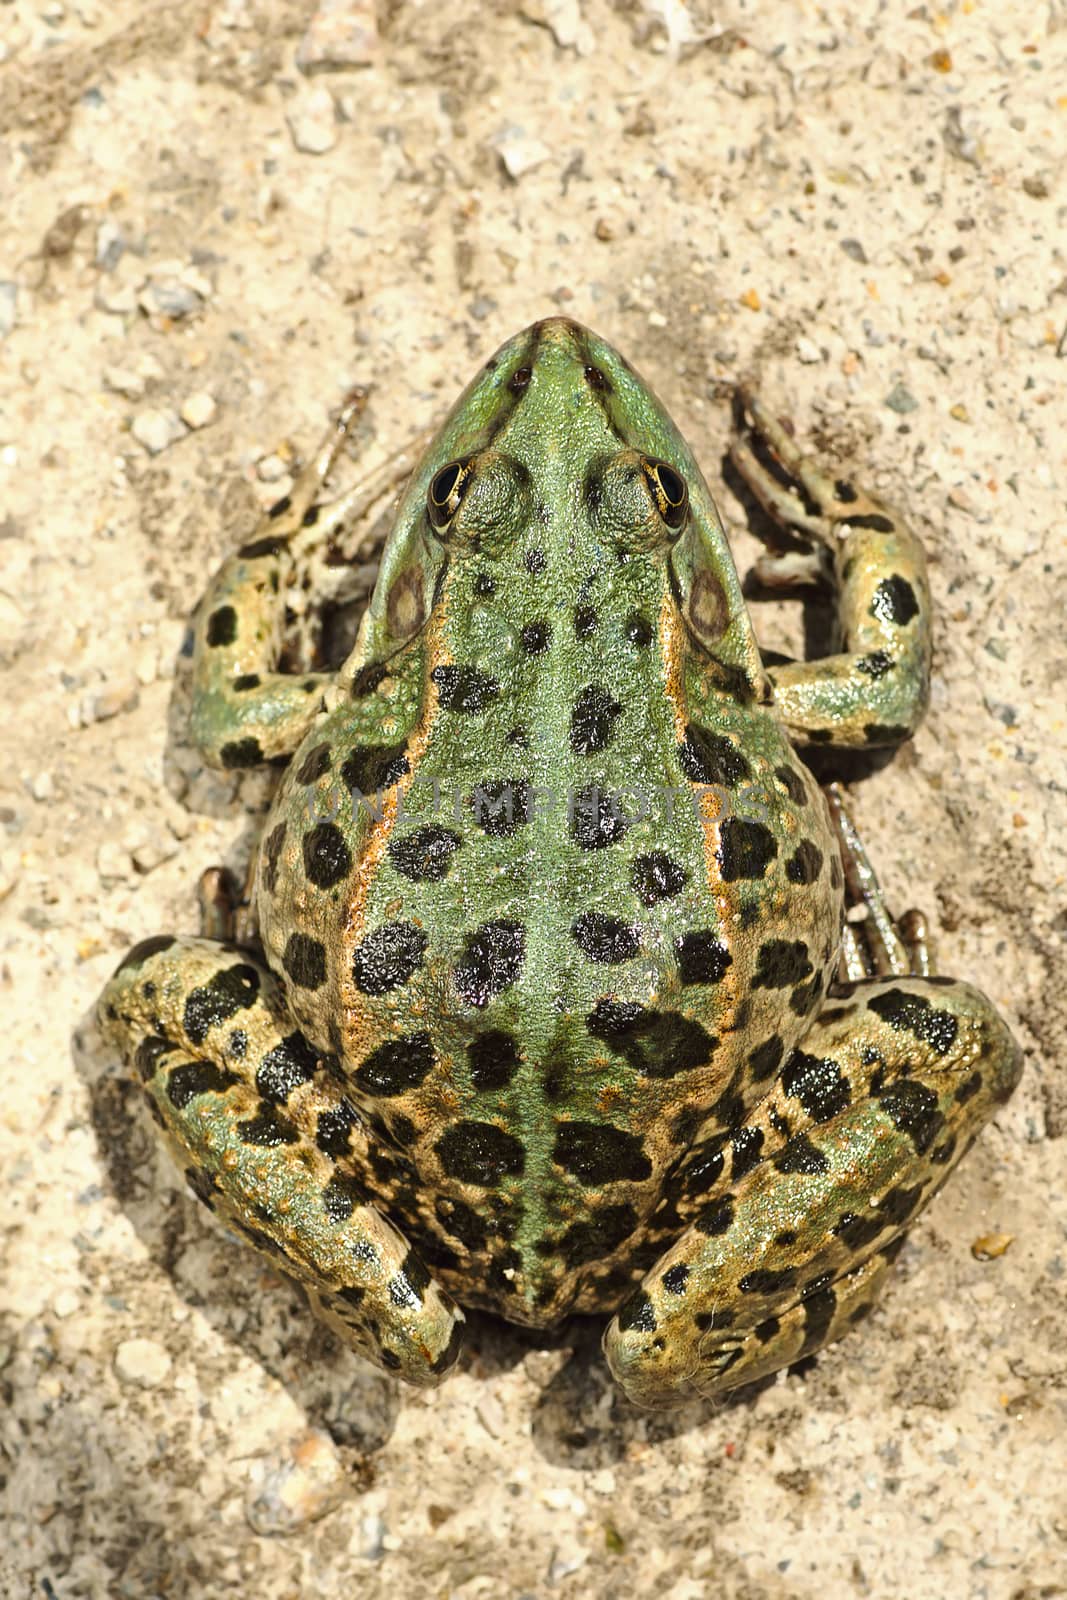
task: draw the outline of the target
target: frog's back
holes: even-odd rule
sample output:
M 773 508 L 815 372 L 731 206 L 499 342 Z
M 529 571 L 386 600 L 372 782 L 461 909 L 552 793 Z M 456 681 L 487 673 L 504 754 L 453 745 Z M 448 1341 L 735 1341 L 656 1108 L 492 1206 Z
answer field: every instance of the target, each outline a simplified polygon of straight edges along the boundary
M 829 976 L 840 924 L 840 870 L 819 791 L 793 755 L 767 698 L 753 643 L 741 630 L 735 573 L 709 534 L 710 501 L 684 445 L 642 387 L 638 412 L 625 406 L 628 375 L 609 348 L 555 322 L 480 381 L 514 398 L 504 418 L 486 401 L 487 425 L 452 444 L 458 467 L 428 462 L 430 525 L 384 563 L 377 638 L 373 616 L 338 703 L 299 752 L 281 790 L 263 850 L 259 890 L 265 947 L 288 979 L 293 1009 L 312 1038 L 337 1054 L 353 1095 L 383 1141 L 373 1183 L 459 1298 L 498 1307 L 516 1321 L 549 1322 L 571 1309 L 612 1303 L 678 1224 L 668 1195 L 694 1144 L 712 1159 L 801 1035 Z M 382 640 L 404 605 L 416 615 L 409 639 Z M 683 479 L 695 501 L 682 527 L 671 526 Z

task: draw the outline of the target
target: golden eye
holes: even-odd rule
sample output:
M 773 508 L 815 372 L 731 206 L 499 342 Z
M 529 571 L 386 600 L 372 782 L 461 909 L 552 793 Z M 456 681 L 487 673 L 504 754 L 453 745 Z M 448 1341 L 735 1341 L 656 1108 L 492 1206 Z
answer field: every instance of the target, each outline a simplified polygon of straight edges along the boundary
M 431 481 L 427 497 L 427 508 L 431 524 L 437 532 L 444 532 L 457 513 L 470 479 L 470 466 L 462 462 L 452 462 L 440 470 Z
M 646 458 L 641 464 L 650 487 L 660 515 L 667 526 L 673 530 L 680 530 L 686 521 L 689 499 L 687 486 L 679 474 L 666 462 Z

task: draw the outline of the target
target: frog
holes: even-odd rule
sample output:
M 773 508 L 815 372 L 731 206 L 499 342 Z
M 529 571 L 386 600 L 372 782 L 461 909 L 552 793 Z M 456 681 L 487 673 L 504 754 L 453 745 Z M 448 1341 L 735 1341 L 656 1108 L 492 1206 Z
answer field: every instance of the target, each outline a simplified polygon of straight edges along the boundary
M 102 992 L 98 1016 L 196 1197 L 305 1290 L 312 1310 L 350 1350 L 413 1385 L 435 1386 L 459 1359 L 466 1309 L 547 1331 L 575 1315 L 603 1315 L 605 1360 L 629 1401 L 653 1409 L 718 1398 L 817 1353 L 870 1313 L 913 1222 L 1018 1082 L 1021 1055 L 1006 1023 L 979 989 L 931 972 L 924 938 L 898 933 L 837 791 L 824 791 L 800 752 L 807 747 L 880 750 L 912 737 L 926 709 L 931 669 L 931 599 L 922 545 L 899 516 L 850 480 L 825 472 L 753 390 L 740 390 L 734 465 L 787 535 L 761 560 L 765 583 L 821 583 L 834 602 L 838 649 L 810 662 L 763 656 L 721 519 L 695 457 L 653 391 L 609 341 L 559 315 L 516 334 L 479 370 L 421 454 L 400 497 L 355 642 L 340 667 L 286 663 L 286 622 L 315 575 L 344 586 L 325 554 L 367 498 L 366 483 L 327 500 L 325 482 L 366 397 L 354 395 L 287 493 L 213 578 L 196 613 L 190 726 L 204 761 L 234 776 L 266 764 L 280 769 L 257 854 L 247 934 L 155 935 L 132 948 Z M 873 939 L 860 939 L 849 903 L 867 916 Z

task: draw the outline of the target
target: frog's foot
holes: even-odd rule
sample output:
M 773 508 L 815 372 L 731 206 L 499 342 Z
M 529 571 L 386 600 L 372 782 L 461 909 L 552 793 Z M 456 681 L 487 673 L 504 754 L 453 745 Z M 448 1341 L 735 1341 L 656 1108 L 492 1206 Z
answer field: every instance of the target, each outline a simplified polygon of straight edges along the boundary
M 437 1383 L 457 1357 L 463 1314 L 435 1282 L 398 1230 L 368 1202 L 364 1181 L 370 1147 L 367 1131 L 338 1084 L 335 1063 L 314 1048 L 289 1020 L 278 980 L 243 950 L 202 939 L 160 937 L 132 949 L 104 990 L 97 1008 L 102 1028 L 143 1083 L 149 1107 L 194 1193 L 273 1262 L 303 1282 L 314 1310 L 351 1348 L 386 1370 L 423 1386 Z
M 756 567 L 760 580 L 774 587 L 826 582 L 836 589 L 841 651 L 816 661 L 790 663 L 770 669 L 778 707 L 792 735 L 802 741 L 866 747 L 894 744 L 914 733 L 928 702 L 931 651 L 930 598 L 922 545 L 894 513 L 844 479 L 832 480 L 800 449 L 794 437 L 751 391 L 742 388 L 737 396 L 751 426 L 730 447 L 732 463 L 767 512 L 793 536 L 790 549 L 764 557 Z M 757 454 L 757 447 L 770 452 L 794 484 L 783 484 Z
M 652 1270 L 606 1331 L 605 1348 L 612 1370 L 631 1399 L 644 1406 L 671 1406 L 695 1395 L 716 1396 L 782 1368 L 841 1336 L 870 1309 L 908 1227 L 1018 1081 L 1020 1054 L 1004 1022 L 981 993 L 953 980 L 909 977 L 865 981 L 834 997 L 783 1069 L 771 1094 L 732 1136 L 696 1146 L 677 1175 L 677 1204 L 694 1222 Z
M 332 502 L 320 500 L 321 489 L 354 421 L 366 403 L 365 391 L 355 390 L 289 493 L 269 510 L 249 541 L 223 564 L 206 592 L 197 613 L 194 643 L 192 726 L 194 740 L 210 764 L 230 769 L 245 768 L 292 754 L 320 710 L 322 692 L 332 678 L 324 672 L 289 673 L 278 670 L 287 620 L 299 613 L 310 641 L 310 603 L 343 602 L 352 583 L 351 551 L 343 561 L 336 558 L 341 537 L 408 475 L 424 442 L 421 436 Z

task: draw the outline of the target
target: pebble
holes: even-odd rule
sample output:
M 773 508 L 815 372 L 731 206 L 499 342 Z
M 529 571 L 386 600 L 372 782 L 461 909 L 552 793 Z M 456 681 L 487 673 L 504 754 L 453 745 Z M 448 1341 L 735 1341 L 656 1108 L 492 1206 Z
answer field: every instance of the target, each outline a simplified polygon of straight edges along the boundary
M 818 345 L 807 336 L 801 335 L 796 340 L 795 349 L 799 361 L 806 364 L 814 364 L 822 361 L 822 353 Z
M 852 259 L 859 263 L 865 264 L 869 261 L 861 241 L 854 238 L 846 238 L 839 241 L 841 250 Z
M 131 676 L 118 679 L 86 697 L 80 708 L 80 721 L 82 726 L 89 726 L 137 708 L 140 696 L 140 687 L 136 678 Z
M 113 221 L 105 220 L 98 225 L 95 238 L 94 257 L 95 264 L 101 271 L 108 272 L 113 270 L 126 250 L 126 241 L 121 231 Z
M 527 134 L 523 128 L 512 125 L 499 131 L 490 142 L 496 151 L 507 174 L 516 183 L 528 172 L 534 169 L 550 157 L 551 151 L 544 142 Z
M 899 414 L 908 414 L 918 409 L 918 401 L 911 392 L 902 382 L 898 382 L 885 398 L 884 404 L 890 409 Z
M 169 276 L 150 279 L 140 292 L 137 303 L 147 315 L 177 320 L 196 314 L 203 308 L 204 299 L 198 288 L 181 278 Z
M 381 1516 L 375 1513 L 369 1513 L 361 1519 L 356 1553 L 365 1560 L 380 1561 L 385 1553 L 386 1526 Z
M 15 326 L 18 294 L 18 287 L 15 282 L 8 280 L 0 281 L 0 338 L 4 338 L 12 332 Z
M 171 409 L 147 408 L 134 416 L 130 430 L 134 438 L 152 455 L 159 454 L 185 435 L 185 427 L 176 412 Z
M 573 48 L 578 56 L 590 56 L 597 46 L 592 27 L 583 18 L 579 0 L 525 0 L 522 9 L 525 16 L 530 20 L 548 27 L 559 47 L 563 49 Z
M 139 874 L 146 875 L 177 854 L 179 847 L 178 842 L 160 830 L 153 831 L 137 843 L 131 851 L 132 861 Z
M 72 1288 L 59 1290 L 52 1300 L 52 1310 L 57 1319 L 64 1320 L 75 1314 L 79 1308 L 80 1300 L 78 1293 Z
M 217 416 L 217 405 L 213 396 L 208 391 L 196 391 L 185 399 L 180 408 L 179 413 L 181 420 L 191 429 L 196 430 L 209 425 Z
M 304 153 L 319 154 L 326 153 L 336 145 L 338 135 L 333 97 L 324 86 L 302 92 L 295 98 L 286 114 L 286 118 L 295 147 Z
M 117 1348 L 114 1359 L 115 1371 L 121 1382 L 145 1389 L 153 1389 L 165 1380 L 171 1369 L 171 1358 L 163 1347 L 155 1341 L 144 1338 L 133 1338 L 123 1341 Z
M 348 1485 L 341 1459 L 328 1434 L 315 1429 L 292 1443 L 282 1457 L 264 1462 L 265 1474 L 246 1506 L 246 1517 L 254 1532 L 264 1536 L 285 1536 L 300 1530 L 334 1510 L 347 1493 Z
M 366 66 L 374 63 L 379 47 L 375 0 L 321 0 L 300 42 L 296 54 L 296 65 L 304 74 Z
M 54 782 L 51 773 L 47 771 L 41 771 L 33 780 L 31 786 L 31 792 L 35 800 L 39 802 L 48 802 L 54 798 L 55 790 Z
M 102 380 L 104 387 L 113 393 L 117 393 L 131 400 L 141 399 L 145 393 L 146 383 L 144 378 L 140 373 L 118 366 L 108 366 L 103 369 Z
M 288 465 L 281 456 L 275 453 L 271 453 L 259 459 L 256 464 L 256 472 L 261 481 L 268 483 L 276 483 L 288 473 Z

